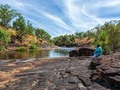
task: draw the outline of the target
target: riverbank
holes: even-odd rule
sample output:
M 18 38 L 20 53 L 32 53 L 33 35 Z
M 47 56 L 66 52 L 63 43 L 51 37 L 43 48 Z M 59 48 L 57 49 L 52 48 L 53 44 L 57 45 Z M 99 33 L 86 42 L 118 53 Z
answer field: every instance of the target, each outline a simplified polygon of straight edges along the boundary
M 0 90 L 39 90 L 108 90 L 107 88 L 95 82 L 91 82 L 91 80 L 90 78 L 93 72 L 92 70 L 88 68 L 92 59 L 92 58 L 87 56 L 83 56 L 81 57 L 65 57 L 61 58 L 41 59 L 37 58 L 34 60 L 28 60 L 22 61 L 24 60 L 18 61 L 12 61 L 4 62 L 0 63 Z M 104 55 L 103 57 L 105 57 Z M 111 90 L 110 88 L 109 90 Z
M 6 51 L 18 51 L 20 47 L 22 47 L 26 50 L 30 50 L 28 48 L 28 46 L 24 45 L 16 45 L 12 44 L 6 47 Z M 45 50 L 56 49 L 61 48 L 58 46 L 46 45 L 41 46 L 37 47 L 37 49 L 41 50 Z M 33 49 L 34 51 L 34 48 Z M 32 50 L 32 49 L 31 48 L 31 50 Z

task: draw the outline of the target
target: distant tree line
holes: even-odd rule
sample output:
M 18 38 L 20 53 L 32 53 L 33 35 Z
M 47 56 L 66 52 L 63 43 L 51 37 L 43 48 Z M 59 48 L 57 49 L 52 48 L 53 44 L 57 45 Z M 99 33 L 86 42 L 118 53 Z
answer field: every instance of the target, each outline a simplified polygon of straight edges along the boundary
M 75 34 L 69 35 L 64 35 L 58 36 L 54 38 L 53 39 L 55 45 L 62 46 L 70 46 L 75 45 L 75 38 L 83 38 L 88 37 L 93 39 L 93 42 L 91 42 L 91 45 L 97 46 L 95 45 L 100 44 L 102 46 L 104 53 L 110 53 L 110 51 L 116 52 L 115 51 L 119 49 L 120 49 L 120 21 L 114 20 L 113 21 L 107 22 L 103 25 L 99 25 L 92 29 L 87 31 L 88 32 L 76 32 Z
M 68 34 L 64 35 L 58 36 L 52 39 L 54 44 L 58 46 L 74 46 L 75 42 L 74 44 L 75 38 L 76 37 L 72 34 L 73 35 L 66 35 Z

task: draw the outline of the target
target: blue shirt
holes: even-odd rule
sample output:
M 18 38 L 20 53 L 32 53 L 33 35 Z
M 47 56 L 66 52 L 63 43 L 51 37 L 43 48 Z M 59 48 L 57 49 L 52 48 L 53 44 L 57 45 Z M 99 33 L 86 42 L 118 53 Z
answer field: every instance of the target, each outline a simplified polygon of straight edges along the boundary
M 98 56 L 102 55 L 102 48 L 101 47 L 97 47 L 94 52 L 94 55 Z

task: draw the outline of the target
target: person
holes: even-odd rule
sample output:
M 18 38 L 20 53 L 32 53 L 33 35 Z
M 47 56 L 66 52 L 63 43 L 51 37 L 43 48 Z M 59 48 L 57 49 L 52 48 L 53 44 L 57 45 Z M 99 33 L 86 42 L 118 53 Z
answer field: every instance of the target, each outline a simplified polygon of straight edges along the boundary
M 96 67 L 95 61 L 96 62 L 98 62 L 98 60 L 96 61 L 96 57 L 98 57 L 102 55 L 102 49 L 99 44 L 98 46 L 97 44 L 97 46 L 94 52 L 93 53 L 93 57 L 92 55 L 93 58 L 88 68 L 92 70 L 94 70 Z
M 93 53 L 93 59 L 102 55 L 102 49 L 100 45 L 97 45 L 97 46 L 94 52 Z

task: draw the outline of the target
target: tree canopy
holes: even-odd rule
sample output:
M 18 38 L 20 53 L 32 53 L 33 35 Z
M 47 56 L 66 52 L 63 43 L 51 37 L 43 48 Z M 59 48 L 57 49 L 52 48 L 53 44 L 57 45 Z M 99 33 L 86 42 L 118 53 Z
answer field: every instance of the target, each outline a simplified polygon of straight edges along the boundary
M 38 38 L 39 38 L 49 41 L 51 37 L 49 33 L 48 34 L 45 30 L 37 28 L 35 30 L 35 34 L 37 37 Z
M 18 15 L 20 14 L 16 12 L 16 10 L 11 9 L 11 7 L 6 4 L 4 5 L 0 5 L 0 25 L 4 27 L 5 28 L 7 28 L 11 20 L 17 16 Z

